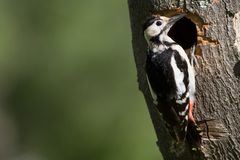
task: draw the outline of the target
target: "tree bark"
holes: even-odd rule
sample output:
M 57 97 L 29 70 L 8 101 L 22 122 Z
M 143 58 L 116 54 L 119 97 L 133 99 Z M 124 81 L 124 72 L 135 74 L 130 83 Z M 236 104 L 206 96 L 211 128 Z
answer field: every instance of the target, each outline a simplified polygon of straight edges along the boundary
M 157 144 L 165 160 L 185 160 L 200 159 L 223 160 L 236 160 L 240 159 L 240 138 L 239 134 L 240 128 L 240 1 L 234 0 L 175 0 L 128 0 L 132 33 L 132 42 L 138 77 L 139 87 L 145 98 L 158 140 Z M 159 14 L 165 16 L 171 16 L 181 12 L 183 13 L 196 24 L 197 30 L 197 58 L 199 66 L 196 70 L 196 83 L 197 91 L 196 98 L 197 100 L 194 114 L 197 120 L 214 119 L 220 119 L 223 124 L 227 129 L 230 135 L 226 138 L 222 140 L 214 141 L 207 140 L 203 141 L 203 145 L 202 156 L 193 156 L 189 149 L 186 149 L 183 154 L 179 155 L 178 151 L 170 149 L 172 140 L 166 129 L 161 116 L 152 101 L 152 98 L 147 84 L 146 75 L 144 68 L 146 56 L 147 45 L 143 36 L 142 25 L 147 18 L 154 14 Z

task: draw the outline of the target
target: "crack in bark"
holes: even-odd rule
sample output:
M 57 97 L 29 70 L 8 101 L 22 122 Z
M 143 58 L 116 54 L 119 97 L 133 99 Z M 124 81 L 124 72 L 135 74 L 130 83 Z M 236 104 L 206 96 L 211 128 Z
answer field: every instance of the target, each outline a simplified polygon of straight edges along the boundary
M 209 128 L 206 120 L 204 120 L 205 125 L 206 127 L 206 131 L 208 139 L 210 140 L 209 132 Z

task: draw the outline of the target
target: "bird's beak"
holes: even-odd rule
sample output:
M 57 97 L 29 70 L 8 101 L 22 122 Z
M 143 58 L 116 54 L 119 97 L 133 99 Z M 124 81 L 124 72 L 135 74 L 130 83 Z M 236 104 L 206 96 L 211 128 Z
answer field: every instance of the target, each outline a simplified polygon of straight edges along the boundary
M 180 14 L 178 15 L 177 15 L 173 17 L 171 17 L 168 21 L 167 25 L 165 26 L 164 30 L 167 30 L 167 33 L 173 25 L 179 20 L 185 16 L 185 14 Z

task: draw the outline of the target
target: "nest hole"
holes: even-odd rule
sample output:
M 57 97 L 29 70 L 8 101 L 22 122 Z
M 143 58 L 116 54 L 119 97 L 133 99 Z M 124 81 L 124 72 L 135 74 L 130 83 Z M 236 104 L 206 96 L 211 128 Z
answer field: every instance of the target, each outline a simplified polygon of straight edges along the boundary
M 193 45 L 197 44 L 197 29 L 195 23 L 194 23 L 189 19 L 185 17 L 184 17 L 178 21 L 173 25 L 168 34 L 175 42 L 182 46 L 182 48 L 186 50 L 187 49 L 191 48 Z

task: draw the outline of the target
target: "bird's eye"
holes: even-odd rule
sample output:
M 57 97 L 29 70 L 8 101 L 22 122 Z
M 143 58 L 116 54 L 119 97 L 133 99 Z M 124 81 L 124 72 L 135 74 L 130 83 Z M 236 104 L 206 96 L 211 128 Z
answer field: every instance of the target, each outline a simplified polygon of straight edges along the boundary
M 159 25 L 163 24 L 159 21 L 157 21 L 156 24 L 157 26 L 161 26 Z

